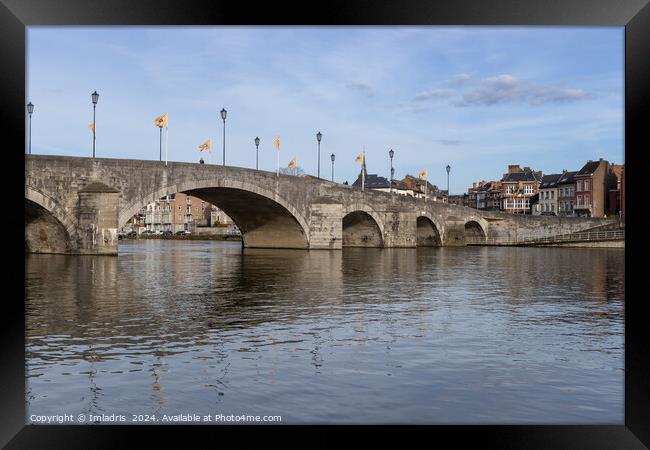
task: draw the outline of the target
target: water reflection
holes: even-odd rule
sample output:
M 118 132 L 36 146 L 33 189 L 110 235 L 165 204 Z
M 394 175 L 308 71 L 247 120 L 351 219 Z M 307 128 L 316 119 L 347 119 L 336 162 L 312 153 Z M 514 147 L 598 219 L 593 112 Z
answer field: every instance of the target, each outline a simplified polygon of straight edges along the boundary
M 119 258 L 27 255 L 26 268 L 28 404 L 29 414 L 72 413 L 113 413 L 282 414 L 284 422 L 555 423 L 623 423 L 623 347 L 624 251 L 617 249 L 492 248 L 488 247 L 393 249 L 353 248 L 341 252 L 243 249 L 236 243 L 143 240 L 122 242 Z

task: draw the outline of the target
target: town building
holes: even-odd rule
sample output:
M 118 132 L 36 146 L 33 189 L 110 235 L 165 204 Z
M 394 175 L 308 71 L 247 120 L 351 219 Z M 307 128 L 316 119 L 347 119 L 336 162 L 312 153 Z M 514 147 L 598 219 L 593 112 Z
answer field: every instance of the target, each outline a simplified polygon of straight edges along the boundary
M 352 186 L 359 188 L 363 187 L 369 189 L 385 192 L 392 192 L 401 195 L 410 196 L 418 198 L 428 198 L 434 201 L 442 201 L 441 192 L 436 186 L 424 180 L 407 174 L 403 180 L 393 180 L 392 189 L 391 188 L 391 183 L 387 178 L 374 174 L 368 174 L 364 164 L 360 173 Z M 362 173 L 365 175 L 362 181 Z
M 504 174 L 501 180 L 501 210 L 508 213 L 515 214 L 530 214 L 530 198 L 538 192 L 542 177 L 542 171 L 534 171 L 527 167 L 521 169 L 519 165 L 508 165 L 508 173 Z
M 622 199 L 621 195 L 623 170 L 624 166 L 619 164 L 610 164 L 610 171 L 613 175 L 610 181 L 611 184 L 608 193 L 608 204 L 606 214 L 609 216 L 621 216 L 621 211 Z
M 529 198 L 530 214 L 535 214 L 535 211 L 538 210 L 540 193 L 538 192 Z
M 442 201 L 441 196 L 442 198 L 441 192 L 436 185 L 434 185 L 426 180 L 407 174 L 401 181 L 401 182 L 405 188 L 412 191 L 414 197 L 419 198 L 425 198 L 425 197 L 434 201 Z
M 217 223 L 226 224 L 232 223 L 231 219 L 215 206 L 200 199 L 192 196 L 181 193 L 175 193 L 163 197 L 159 200 L 149 204 L 144 208 L 145 220 L 145 226 L 147 230 L 156 231 L 168 231 L 175 232 L 183 230 L 192 232 L 197 227 L 215 226 Z
M 621 178 L 620 199 L 621 204 L 620 215 L 621 219 L 624 223 L 625 219 L 625 167 L 623 166 L 621 170 Z
M 556 183 L 558 191 L 558 204 L 557 215 L 562 216 L 569 217 L 574 215 L 575 191 L 575 179 L 576 171 L 572 171 L 570 172 L 565 170 L 559 179 Z
M 486 182 L 482 181 L 479 184 L 476 194 L 478 206 L 478 209 L 483 210 L 499 211 L 501 206 L 501 201 L 500 203 L 502 186 L 499 181 L 492 181 Z
M 479 209 L 479 190 L 485 181 L 478 182 L 473 182 L 471 187 L 468 188 L 467 195 L 467 206 L 475 209 Z
M 586 217 L 595 217 L 600 218 L 605 217 L 607 209 L 608 193 L 611 186 L 616 184 L 616 176 L 611 172 L 609 162 L 601 158 L 597 161 L 589 161 L 576 173 L 575 178 L 576 188 L 575 186 L 576 199 L 574 207 L 575 216 Z
M 450 195 L 448 201 L 449 205 L 450 204 L 461 206 L 466 206 L 466 202 L 465 198 L 467 197 L 467 194 L 462 194 L 460 195 Z
M 553 215 L 558 215 L 559 189 L 558 182 L 562 177 L 563 173 L 561 174 L 551 174 L 543 176 L 539 186 L 539 192 L 538 201 L 533 210 L 534 215 L 548 214 Z

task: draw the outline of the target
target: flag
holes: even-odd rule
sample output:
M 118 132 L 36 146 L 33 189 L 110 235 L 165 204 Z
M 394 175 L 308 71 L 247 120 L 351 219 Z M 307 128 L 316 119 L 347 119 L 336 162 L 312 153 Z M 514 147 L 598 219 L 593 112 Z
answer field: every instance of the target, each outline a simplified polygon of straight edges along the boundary
M 355 162 L 358 163 L 363 164 L 364 162 L 364 153 L 360 154 L 355 158 Z
M 168 114 L 166 113 L 160 116 L 155 119 L 154 124 L 159 127 L 167 127 L 168 125 Z
M 419 174 L 419 178 L 426 178 L 428 176 L 428 172 L 425 168 L 425 170 L 422 170 Z
M 95 124 L 91 123 L 88 126 L 89 129 L 94 133 L 95 133 Z
M 276 150 L 279 151 L 280 149 L 280 137 L 278 136 L 277 135 L 274 141 L 274 145 Z
M 204 143 L 198 146 L 198 147 L 200 151 L 204 151 L 206 150 L 210 152 L 211 154 L 211 138 Z
M 289 162 L 288 167 L 290 169 L 296 167 L 297 161 L 296 157 L 294 155 L 294 158 Z

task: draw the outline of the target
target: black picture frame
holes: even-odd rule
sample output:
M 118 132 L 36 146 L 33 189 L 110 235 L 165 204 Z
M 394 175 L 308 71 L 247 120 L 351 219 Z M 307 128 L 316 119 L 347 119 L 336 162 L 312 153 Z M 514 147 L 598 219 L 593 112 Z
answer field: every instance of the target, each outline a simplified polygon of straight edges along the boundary
M 25 228 L 16 211 L 25 210 L 20 191 L 20 167 L 24 167 L 24 158 L 21 154 L 25 137 L 26 74 L 26 27 L 37 25 L 212 25 L 231 24 L 254 25 L 522 25 L 625 26 L 625 140 L 627 241 L 635 242 L 642 214 L 641 195 L 646 191 L 641 186 L 641 156 L 650 146 L 642 117 L 647 116 L 650 92 L 650 7 L 647 0 L 610 1 L 606 0 L 458 0 L 441 3 L 411 0 L 389 1 L 336 0 L 320 3 L 288 4 L 187 0 L 183 2 L 171 0 L 0 0 L 0 97 L 6 101 L 0 111 L 0 122 L 4 130 L 3 158 L 9 157 L 4 175 L 15 175 L 17 179 L 5 184 L 12 217 L 7 219 L 17 231 Z M 457 445 L 476 441 L 484 448 L 642 448 L 650 446 L 650 347 L 647 335 L 647 317 L 642 309 L 648 295 L 642 292 L 643 249 L 641 245 L 626 245 L 625 360 L 625 425 L 579 426 L 443 426 L 417 427 L 429 443 L 451 438 Z M 125 448 L 144 431 L 152 439 L 165 441 L 182 431 L 189 431 L 194 438 L 213 437 L 215 427 L 197 426 L 150 427 L 132 426 L 25 426 L 25 363 L 24 289 L 4 298 L 1 354 L 0 407 L 0 444 L 9 448 Z M 380 438 L 392 433 L 391 429 L 372 427 L 371 434 Z M 17 256 L 25 255 L 19 239 L 6 238 L 14 243 Z M 226 429 L 241 433 L 241 426 L 218 428 L 220 437 Z M 255 427 L 258 432 L 277 430 L 275 426 Z M 11 282 L 19 285 L 21 278 L 18 272 Z M 401 436 L 405 427 L 396 427 Z

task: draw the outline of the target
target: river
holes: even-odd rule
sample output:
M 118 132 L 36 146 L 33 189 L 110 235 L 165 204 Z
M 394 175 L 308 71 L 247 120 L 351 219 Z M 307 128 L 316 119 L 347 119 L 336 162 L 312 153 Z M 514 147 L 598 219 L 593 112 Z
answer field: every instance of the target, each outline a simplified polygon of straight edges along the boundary
M 121 240 L 118 257 L 26 255 L 26 320 L 27 422 L 32 415 L 65 414 L 112 414 L 156 416 L 156 424 L 164 414 L 280 415 L 283 423 L 303 423 L 624 424 L 624 249 L 487 247 L 395 249 L 345 249 L 341 251 L 321 251 L 241 249 L 240 242 L 140 240 Z

